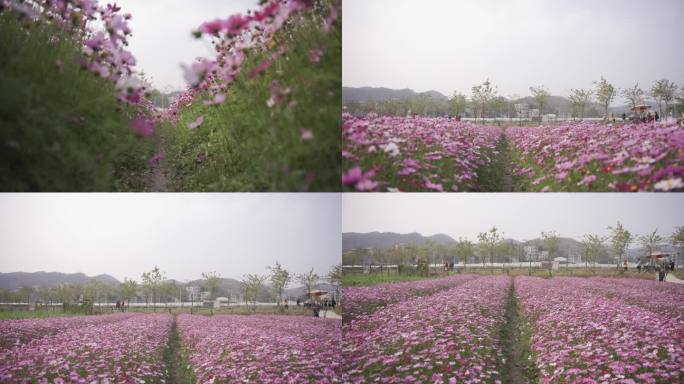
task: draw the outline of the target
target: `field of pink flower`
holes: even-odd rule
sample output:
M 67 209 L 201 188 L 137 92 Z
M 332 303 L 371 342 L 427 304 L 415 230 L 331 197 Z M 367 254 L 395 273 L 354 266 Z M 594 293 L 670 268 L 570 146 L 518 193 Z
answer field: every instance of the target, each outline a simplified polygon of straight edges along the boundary
M 0 321 L 0 348 L 9 348 L 23 344 L 37 338 L 53 335 L 71 328 L 79 328 L 129 319 L 134 314 L 128 313 L 119 313 L 109 316 L 90 316 L 62 317 L 42 318 L 11 320 Z
M 684 191 L 684 128 L 672 123 L 662 123 L 611 125 L 588 123 L 571 123 L 552 126 L 526 127 L 511 127 L 505 131 L 515 149 L 513 158 L 519 162 L 517 174 L 522 178 L 524 189 L 533 191 Z
M 341 289 L 344 300 L 341 306 L 345 319 L 356 319 L 361 316 L 369 314 L 378 309 L 389 304 L 410 299 L 415 297 L 430 295 L 438 291 L 451 288 L 478 277 L 476 275 L 452 275 L 442 278 L 421 280 L 406 282 L 380 284 L 362 287 L 350 287 Z
M 16 335 L 29 336 L 24 343 L 0 349 L 0 382 L 53 383 L 93 383 L 118 382 L 135 383 L 139 382 L 154 383 L 162 383 L 166 374 L 162 355 L 169 337 L 173 320 L 172 316 L 167 314 L 126 314 L 94 316 L 89 318 L 80 317 L 35 319 L 0 323 L 4 330 L 18 330 L 12 332 Z
M 339 343 L 342 337 L 340 320 L 295 316 L 241 316 L 235 315 L 197 316 L 184 314 L 178 316 L 178 328 L 184 344 L 188 347 L 190 361 L 198 383 L 227 382 L 311 383 L 328 383 L 339 382 L 341 365 Z
M 343 324 L 342 356 L 346 367 L 342 377 L 345 382 L 361 383 L 378 381 L 391 383 L 396 382 L 416 383 L 421 382 L 447 383 L 466 382 L 496 382 L 500 377 L 499 367 L 502 356 L 498 335 L 499 329 L 504 320 L 504 307 L 512 280 L 506 276 L 488 276 L 469 281 L 450 289 L 440 291 L 430 296 L 413 298 L 389 305 L 368 316 Z
M 343 173 L 342 181 L 346 189 L 361 191 L 474 191 L 487 189 L 486 184 L 491 182 L 484 174 L 496 153 L 496 148 L 502 133 L 499 127 L 476 125 L 443 118 L 417 117 L 395 117 L 371 115 L 362 117 L 344 113 L 342 118 L 343 142 Z
M 668 383 L 681 382 L 684 374 L 684 323 L 658 311 L 639 305 L 631 305 L 627 302 L 634 296 L 643 297 L 650 294 L 652 302 L 661 303 L 674 296 L 662 297 L 662 291 L 655 286 L 641 281 L 628 282 L 573 278 L 560 278 L 546 279 L 523 276 L 516 278 L 516 289 L 522 303 L 523 310 L 533 321 L 533 332 L 531 344 L 544 383 L 564 383 L 571 382 L 594 383 Z M 607 283 L 615 283 L 614 295 L 610 297 L 600 292 Z M 679 289 L 670 284 L 660 285 L 672 289 Z M 632 287 L 622 291 L 621 284 Z M 676 302 L 681 303 L 681 297 Z

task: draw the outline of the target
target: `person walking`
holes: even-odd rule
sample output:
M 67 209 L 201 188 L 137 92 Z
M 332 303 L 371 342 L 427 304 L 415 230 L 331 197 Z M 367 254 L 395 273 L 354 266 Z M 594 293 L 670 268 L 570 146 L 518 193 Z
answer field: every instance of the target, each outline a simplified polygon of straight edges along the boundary
M 288 300 L 286 297 L 284 300 L 284 308 L 287 309 L 288 309 Z
M 299 308 L 300 304 L 300 298 L 297 298 L 296 303 L 296 304 Z
M 654 115 L 654 119 L 657 123 L 658 122 L 660 118 L 658 112 L 656 111 Z
M 659 282 L 664 282 L 666 274 L 664 268 L 659 266 L 658 268 L 657 266 L 658 278 Z
M 627 260 L 624 260 L 623 264 L 623 268 L 625 272 L 628 270 L 628 264 Z

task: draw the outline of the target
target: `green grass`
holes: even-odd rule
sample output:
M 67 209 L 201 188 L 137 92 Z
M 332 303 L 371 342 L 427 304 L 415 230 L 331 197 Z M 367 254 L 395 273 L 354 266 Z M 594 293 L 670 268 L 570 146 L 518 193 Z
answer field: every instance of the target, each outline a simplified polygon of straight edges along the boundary
M 374 273 L 366 274 L 352 273 L 343 275 L 342 280 L 342 286 L 346 287 L 355 286 L 365 286 L 374 285 L 382 283 L 390 283 L 422 280 L 432 278 L 442 277 L 442 275 L 436 275 L 428 277 L 420 275 L 400 275 L 395 272 L 388 274 Z
M 54 311 L 50 310 L 22 311 L 14 311 L 4 310 L 0 311 L 0 320 L 24 319 L 25 318 L 39 318 L 58 317 L 81 316 L 84 314 L 80 313 L 66 313 L 61 311 L 61 309 Z
M 175 126 L 170 123 L 163 124 L 162 130 L 169 147 L 166 163 L 174 170 L 173 189 L 184 191 L 339 191 L 341 187 L 341 31 L 340 22 L 327 34 L 320 30 L 320 20 L 309 16 L 304 21 L 280 31 L 276 39 L 287 46 L 288 52 L 263 74 L 250 81 L 247 74 L 272 52 L 249 56 L 241 74 L 228 90 L 226 103 L 216 106 L 205 106 L 199 99 L 179 112 L 179 121 Z M 290 87 L 291 94 L 282 105 L 269 108 L 266 103 L 271 96 L 269 86 L 276 80 L 282 89 Z M 325 52 L 318 64 L 309 61 L 309 51 L 319 48 Z M 195 130 L 188 129 L 186 125 L 199 117 L 204 116 L 204 123 Z M 300 128 L 313 131 L 313 140 L 301 141 Z
M 78 62 L 80 56 L 80 43 L 72 41 L 66 33 L 46 23 L 34 23 L 19 19 L 15 14 L 5 11 L 0 16 L 0 189 L 4 191 L 109 191 L 142 189 L 142 175 L 147 167 L 146 160 L 152 151 L 152 143 L 133 134 L 129 128 L 129 118 L 134 116 L 132 110 L 116 102 L 113 84 L 81 69 Z M 58 59 L 63 63 L 61 70 L 57 65 Z

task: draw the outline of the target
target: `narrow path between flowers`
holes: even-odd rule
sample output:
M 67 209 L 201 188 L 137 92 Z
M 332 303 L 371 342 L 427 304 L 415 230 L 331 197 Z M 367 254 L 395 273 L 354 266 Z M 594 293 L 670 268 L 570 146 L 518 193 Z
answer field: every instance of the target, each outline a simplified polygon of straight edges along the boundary
M 175 314 L 167 347 L 164 353 L 164 360 L 167 370 L 167 374 L 165 382 L 169 383 L 190 384 L 195 383 L 194 377 L 186 359 L 183 354 L 183 350 L 181 344 L 181 340 L 177 325 L 177 317 Z
M 501 338 L 503 357 L 501 368 L 502 372 L 503 383 L 528 383 L 535 382 L 537 375 L 536 366 L 531 356 L 531 352 L 529 348 L 530 342 L 530 336 L 528 328 L 524 320 L 515 291 L 515 283 L 512 278 L 505 311 L 505 317 L 501 329 Z
M 503 167 L 502 184 L 502 188 L 501 192 L 515 192 L 514 184 L 513 179 L 513 165 L 511 160 L 509 143 L 507 137 L 504 132 L 501 137 L 500 141 L 499 150 L 502 152 L 499 154 Z
M 173 192 L 173 184 L 174 170 L 167 158 L 168 151 L 167 149 L 168 145 L 164 136 L 163 135 L 156 136 L 157 153 L 150 161 L 150 165 L 151 169 L 145 182 L 145 190 L 151 192 Z

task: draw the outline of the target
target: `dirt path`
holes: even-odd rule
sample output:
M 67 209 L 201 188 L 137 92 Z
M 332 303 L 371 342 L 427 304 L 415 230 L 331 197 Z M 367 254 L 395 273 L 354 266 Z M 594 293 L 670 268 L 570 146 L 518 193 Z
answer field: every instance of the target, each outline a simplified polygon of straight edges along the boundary
M 156 136 L 157 148 L 157 152 L 155 156 L 156 160 L 151 160 L 149 165 L 151 169 L 147 177 L 145 184 L 145 190 L 149 192 L 173 192 L 173 182 L 174 171 L 167 156 L 168 153 L 166 139 L 162 136 Z
M 501 339 L 504 358 L 501 369 L 502 373 L 503 383 L 508 383 L 515 384 L 536 382 L 536 367 L 533 360 L 529 359 L 530 354 L 529 345 L 529 337 L 516 294 L 514 281 L 513 279 L 509 292 L 505 312 L 505 318 L 504 323 L 501 329 Z
M 167 346 L 167 348 L 164 353 L 164 360 L 167 370 L 167 375 L 166 382 L 169 383 L 189 384 L 195 382 L 192 372 L 189 368 L 187 360 L 183 355 L 183 350 L 181 344 L 181 340 L 176 321 L 176 316 L 174 316 L 171 332 Z
M 665 281 L 668 282 L 679 284 L 684 284 L 684 280 L 682 280 L 678 278 L 671 273 L 668 273 L 666 276 Z
M 510 149 L 508 140 L 504 132 L 501 138 L 500 150 L 502 151 L 500 155 L 500 164 L 503 168 L 502 192 L 515 192 L 512 171 L 512 164 L 510 154 Z

